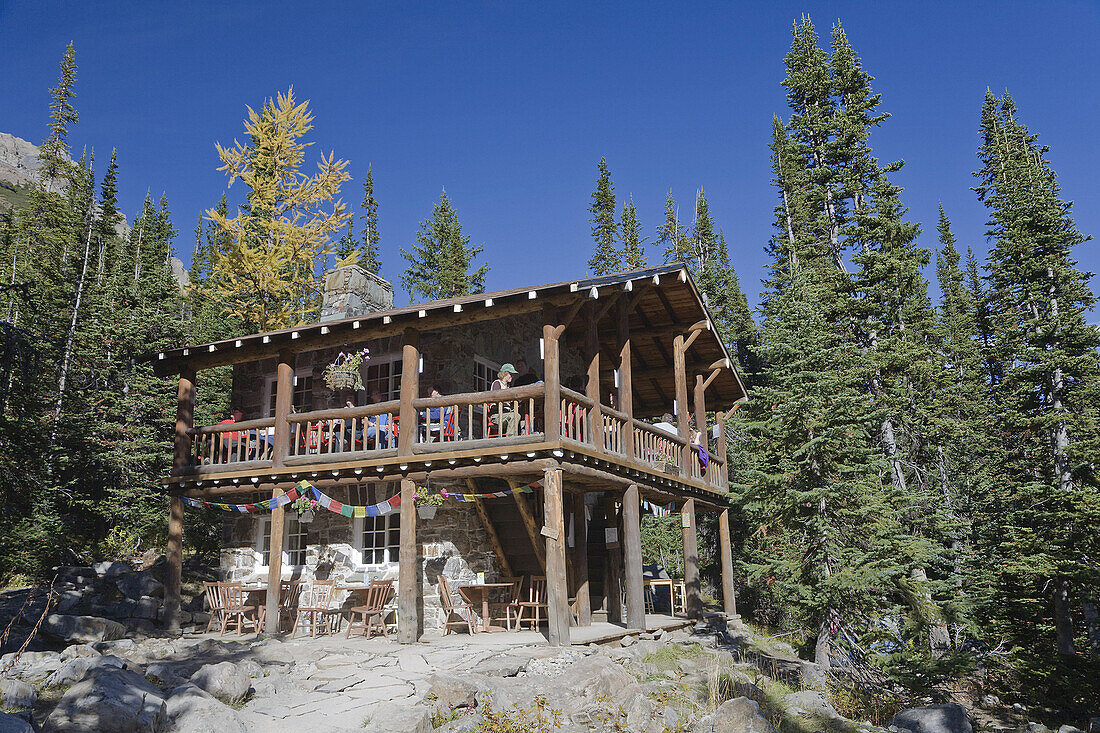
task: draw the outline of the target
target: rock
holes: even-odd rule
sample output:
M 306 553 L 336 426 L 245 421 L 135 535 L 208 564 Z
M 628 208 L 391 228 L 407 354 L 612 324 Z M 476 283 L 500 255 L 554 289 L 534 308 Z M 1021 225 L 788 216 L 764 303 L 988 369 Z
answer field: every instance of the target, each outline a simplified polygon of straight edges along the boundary
M 71 583 L 79 585 L 91 582 L 96 578 L 96 572 L 92 567 L 84 566 L 61 566 L 53 568 L 56 583 Z
M 434 703 L 445 709 L 452 709 L 462 707 L 472 707 L 476 705 L 476 696 L 479 686 L 468 678 L 446 673 L 438 673 L 431 676 L 429 680 L 430 686 L 428 693 L 429 700 L 434 696 Z
M 824 686 L 827 680 L 827 675 L 822 666 L 812 662 L 806 661 L 800 661 L 800 672 L 804 683 L 810 686 Z
M 167 714 L 173 733 L 209 733 L 213 731 L 220 733 L 247 733 L 254 729 L 239 712 L 224 704 L 193 684 L 184 684 L 172 690 L 167 700 Z
M 263 667 L 256 662 L 250 659 L 246 659 L 236 662 L 236 663 L 240 669 L 246 673 L 250 678 L 255 679 L 263 678 L 265 674 Z
M 235 702 L 244 698 L 252 687 L 249 675 L 236 664 L 227 661 L 214 664 L 208 664 L 203 666 L 190 677 L 192 683 L 219 699 L 228 702 Z
M 1068 724 L 1064 724 L 1058 728 L 1056 733 L 1085 733 L 1077 728 Z
M 995 709 L 1000 706 L 1001 702 L 998 696 L 990 694 L 988 694 L 981 697 L 980 700 L 981 705 L 987 709 Z
M 34 733 L 34 729 L 29 722 L 15 715 L 0 712 L 0 733 Z
M 158 599 L 151 596 L 142 596 L 135 604 L 131 615 L 135 618 L 153 620 L 157 618 L 161 604 Z
M 165 728 L 167 713 L 167 707 L 161 692 L 139 674 L 115 668 L 99 668 L 90 670 L 86 677 L 68 690 L 46 720 L 44 728 L 52 733 L 144 733 L 157 733 Z
M 704 717 L 697 722 L 692 729 L 693 733 L 776 733 L 774 728 L 764 715 L 757 703 L 746 698 L 736 698 L 725 702 L 713 713 Z
M 115 581 L 115 585 L 126 597 L 136 601 L 145 596 L 164 597 L 164 585 L 154 577 L 150 571 L 140 571 L 118 577 Z
M 1089 733 L 1100 733 L 1100 717 L 1092 717 L 1089 722 Z
M 57 670 L 62 664 L 58 652 L 44 651 L 42 652 L 25 652 L 20 655 L 12 653 L 0 657 L 0 668 L 6 669 L 11 676 L 33 681 L 42 680 Z
M 47 685 L 70 685 L 80 681 L 88 674 L 89 670 L 103 668 L 114 668 L 121 669 L 125 667 L 125 661 L 112 655 L 90 657 L 77 657 L 66 662 L 48 678 Z
M 98 577 L 105 578 L 115 578 L 132 572 L 133 568 L 128 563 L 120 562 L 104 561 L 92 565 L 92 568 Z
M 814 690 L 803 690 L 786 695 L 782 699 L 783 704 L 789 709 L 800 709 L 830 720 L 842 718 L 821 692 Z
M 1029 733 L 1050 733 L 1049 728 L 1043 724 L 1038 722 L 1028 722 L 1027 727 Z
M 177 686 L 185 682 L 184 678 L 179 672 L 177 668 L 171 665 L 163 663 L 155 662 L 147 666 L 145 670 L 145 674 L 147 678 L 151 677 L 163 684 Z
M 364 725 L 363 729 L 369 733 L 433 733 L 429 711 L 425 706 L 400 704 L 377 708 L 371 717 L 370 722 Z
M 972 733 L 972 727 L 967 715 L 965 708 L 957 704 L 950 703 L 946 704 L 933 705 L 903 710 L 896 714 L 890 723 L 900 729 L 914 733 Z
M 43 633 L 68 642 L 94 642 L 118 639 L 125 635 L 126 627 L 116 621 L 92 616 L 78 616 L 59 614 L 51 614 L 45 620 L 42 626 Z
M 1014 703 L 1012 706 L 1013 711 L 1019 713 L 1027 713 L 1027 707 L 1020 703 Z
M 0 702 L 6 710 L 25 708 L 33 708 L 37 701 L 38 696 L 34 686 L 18 680 L 0 679 Z
M 60 654 L 60 658 L 62 662 L 81 657 L 92 657 L 101 655 L 99 651 L 89 644 L 76 644 L 66 647 Z
M 620 646 L 625 648 L 630 647 L 634 645 L 638 642 L 638 638 L 631 635 L 623 637 L 620 641 Z

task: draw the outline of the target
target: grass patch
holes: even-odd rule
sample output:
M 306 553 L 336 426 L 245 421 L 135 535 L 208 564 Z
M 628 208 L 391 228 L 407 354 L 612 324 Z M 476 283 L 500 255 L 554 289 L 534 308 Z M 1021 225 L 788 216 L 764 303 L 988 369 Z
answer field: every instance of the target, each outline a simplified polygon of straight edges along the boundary
M 700 644 L 683 645 L 677 644 L 667 644 L 657 651 L 649 653 L 642 659 L 643 663 L 654 665 L 663 671 L 669 670 L 678 666 L 680 661 L 684 659 L 695 658 L 704 652 Z

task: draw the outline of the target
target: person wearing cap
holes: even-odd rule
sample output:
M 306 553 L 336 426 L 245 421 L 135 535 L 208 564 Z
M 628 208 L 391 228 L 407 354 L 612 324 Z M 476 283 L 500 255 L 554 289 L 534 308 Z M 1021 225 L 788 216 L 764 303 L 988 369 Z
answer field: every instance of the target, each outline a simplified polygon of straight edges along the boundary
M 517 416 L 514 411 L 511 403 L 499 403 L 488 406 L 491 411 L 489 421 L 498 428 L 498 434 L 512 436 L 517 435 Z M 496 380 L 492 383 L 490 391 L 504 390 L 511 386 L 513 378 L 518 372 L 511 363 L 506 363 L 501 366 Z

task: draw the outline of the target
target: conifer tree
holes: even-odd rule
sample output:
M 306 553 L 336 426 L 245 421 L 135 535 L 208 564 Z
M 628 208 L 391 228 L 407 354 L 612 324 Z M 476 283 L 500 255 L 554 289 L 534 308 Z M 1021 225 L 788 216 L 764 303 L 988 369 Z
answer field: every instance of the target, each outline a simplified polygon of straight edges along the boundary
M 39 148 L 39 157 L 41 162 L 40 173 L 41 180 L 47 192 L 54 190 L 55 182 L 65 179 L 71 165 L 68 141 L 69 128 L 78 121 L 78 114 L 73 102 L 76 75 L 75 52 L 71 41 L 61 62 L 58 86 L 50 90 L 51 99 L 50 110 L 51 125 L 49 136 Z
M 628 203 L 624 206 L 621 218 L 621 226 L 623 246 L 622 251 L 622 261 L 625 269 L 630 270 L 643 269 L 646 265 L 646 257 L 644 251 L 644 245 L 648 238 L 641 237 L 641 225 L 637 218 L 637 212 L 631 193 Z
M 419 298 L 433 300 L 484 292 L 484 279 L 489 269 L 487 264 L 471 271 L 474 258 L 482 252 L 483 246 L 470 246 L 470 237 L 463 235 L 457 213 L 444 189 L 440 201 L 434 206 L 432 219 L 421 222 L 416 241 L 409 250 L 402 248 L 402 256 L 410 263 L 401 279 L 413 303 Z
M 676 203 L 671 189 L 666 198 L 664 223 L 657 228 L 656 246 L 664 246 L 663 255 L 664 263 L 677 262 L 687 263 L 690 259 L 690 240 L 684 227 L 679 223 Z
M 614 187 L 605 158 L 601 158 L 598 168 L 599 172 L 596 188 L 592 195 L 589 210 L 592 215 L 592 234 L 596 244 L 594 253 L 588 262 L 589 271 L 596 276 L 611 274 L 621 271 L 622 261 L 616 242 L 618 238 L 618 229 L 616 221 L 616 203 L 614 193 Z
M 379 232 L 378 202 L 374 193 L 374 186 L 372 169 L 369 165 L 364 185 L 364 195 L 361 206 L 364 212 L 360 217 L 363 223 L 363 231 L 359 262 L 360 266 L 367 270 L 376 274 L 381 274 L 380 230 Z

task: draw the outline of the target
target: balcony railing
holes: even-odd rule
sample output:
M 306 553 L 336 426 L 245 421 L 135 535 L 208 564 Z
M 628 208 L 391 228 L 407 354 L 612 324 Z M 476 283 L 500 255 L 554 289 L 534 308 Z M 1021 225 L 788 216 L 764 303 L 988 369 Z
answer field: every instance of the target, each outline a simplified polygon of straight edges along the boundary
M 413 399 L 414 426 L 402 425 L 400 399 L 365 406 L 327 409 L 287 415 L 287 451 L 280 462 L 288 467 L 358 460 L 381 459 L 397 456 L 402 430 L 415 430 L 409 443 L 412 454 L 489 450 L 499 446 L 542 442 L 545 438 L 545 385 L 539 384 L 507 389 Z M 680 437 L 605 405 L 598 405 L 585 395 L 562 386 L 559 400 L 559 435 L 563 441 L 596 450 L 625 463 L 639 464 L 655 474 L 665 474 L 721 491 L 725 490 L 724 458 L 709 452 L 705 470 L 695 447 Z M 275 418 L 265 418 L 189 429 L 191 464 L 181 468 L 184 473 L 222 469 L 232 472 L 268 468 L 274 464 Z

